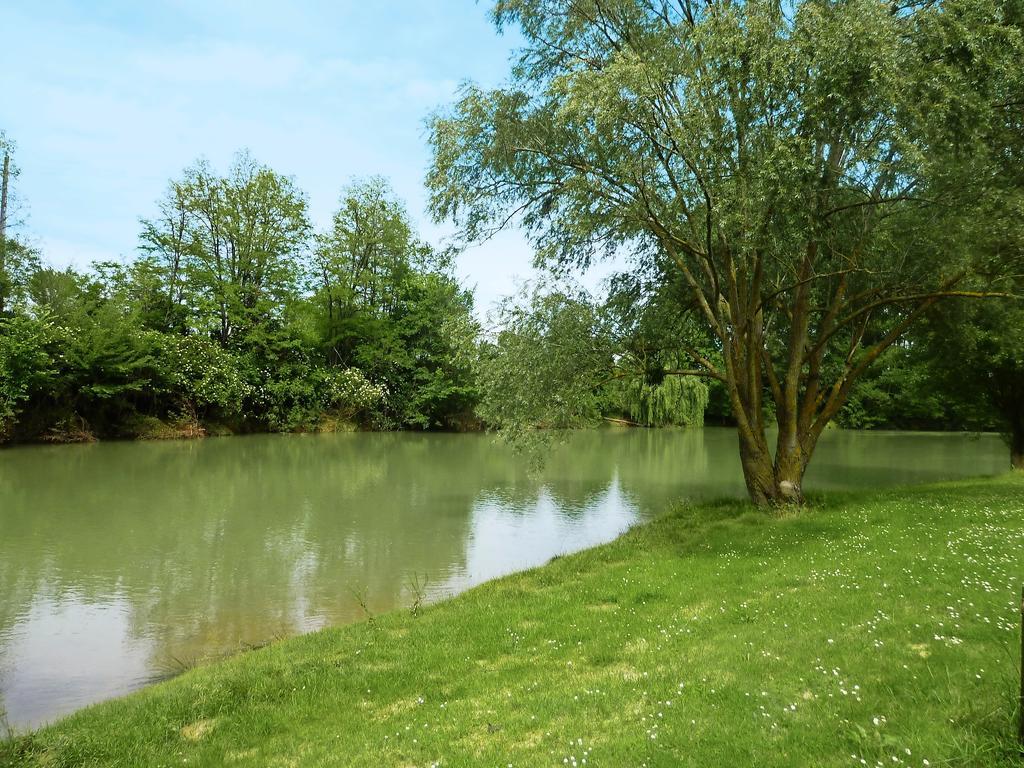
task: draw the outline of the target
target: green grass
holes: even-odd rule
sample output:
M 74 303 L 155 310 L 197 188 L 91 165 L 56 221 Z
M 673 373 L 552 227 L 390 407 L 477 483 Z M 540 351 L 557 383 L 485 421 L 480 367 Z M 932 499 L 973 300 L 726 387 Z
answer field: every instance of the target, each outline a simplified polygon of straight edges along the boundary
M 560 766 L 1018 766 L 1023 764 L 1014 743 L 1019 666 L 1019 599 L 1024 570 L 1024 476 L 885 492 L 874 496 L 829 496 L 801 513 L 773 519 L 734 502 L 680 508 L 612 543 L 488 584 L 418 613 L 400 611 L 357 625 L 294 638 L 191 672 L 123 699 L 89 708 L 48 728 L 0 745 L 0 763 L 48 766 Z

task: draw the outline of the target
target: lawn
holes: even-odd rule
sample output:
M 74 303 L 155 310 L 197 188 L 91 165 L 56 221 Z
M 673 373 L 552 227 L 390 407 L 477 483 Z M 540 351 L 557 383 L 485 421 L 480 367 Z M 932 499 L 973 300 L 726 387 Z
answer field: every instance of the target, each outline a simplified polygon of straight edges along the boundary
M 52 766 L 498 766 L 876 766 L 1022 766 L 1015 742 L 1020 650 L 1020 591 L 1024 573 L 1024 475 L 854 496 L 827 496 L 801 511 L 773 518 L 736 502 L 676 508 L 608 545 L 555 560 L 543 567 L 492 582 L 439 605 L 375 617 L 358 625 L 312 633 L 198 669 L 134 695 L 87 709 L 53 726 L 0 744 L 0 764 Z

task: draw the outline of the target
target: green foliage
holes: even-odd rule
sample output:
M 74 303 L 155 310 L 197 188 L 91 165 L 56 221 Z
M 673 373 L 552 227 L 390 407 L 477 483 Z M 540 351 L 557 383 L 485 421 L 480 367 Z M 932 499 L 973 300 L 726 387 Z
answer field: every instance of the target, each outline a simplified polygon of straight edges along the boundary
M 342 365 L 356 366 L 387 389 L 387 395 L 373 421 L 383 427 L 441 428 L 458 426 L 469 417 L 477 396 L 473 369 L 478 329 L 472 314 L 472 297 L 451 277 L 448 261 L 415 237 L 408 214 L 382 179 L 373 179 L 347 188 L 329 232 L 317 237 L 313 276 L 318 323 L 325 355 Z
M 225 346 L 239 344 L 244 336 L 279 313 L 282 306 L 294 298 L 301 270 L 300 260 L 309 232 L 306 198 L 293 181 L 256 162 L 248 153 L 239 153 L 226 176 L 219 176 L 202 160 L 186 170 L 182 178 L 173 183 L 159 205 L 160 217 L 143 222 L 142 247 L 150 258 L 146 265 L 144 288 L 150 310 L 163 308 L 165 328 L 176 326 L 182 315 L 200 332 L 215 337 Z
M 645 426 L 701 426 L 710 401 L 709 379 L 697 377 L 703 372 L 688 367 L 694 355 L 710 360 L 719 358 L 715 349 L 707 345 L 700 328 L 691 316 L 679 312 L 678 304 L 687 294 L 676 273 L 658 273 L 652 277 L 627 273 L 615 274 L 610 281 L 608 297 L 602 310 L 608 317 L 624 351 L 616 361 L 618 375 L 609 386 L 612 409 Z M 666 266 L 662 264 L 656 268 L 663 271 Z
M 95 405 L 97 401 L 119 399 L 122 403 L 125 396 L 146 391 L 150 386 L 155 369 L 155 361 L 149 337 L 138 328 L 130 319 L 123 316 L 119 307 L 105 301 L 91 308 L 78 318 L 79 322 L 61 328 L 63 335 L 59 343 L 66 385 L 75 392 L 71 396 L 77 407 Z
M 331 229 L 315 238 L 316 245 L 313 256 L 315 278 L 328 322 L 347 317 L 358 308 L 375 314 L 393 311 L 399 299 L 398 290 L 414 266 L 413 259 L 428 247 L 416 240 L 407 212 L 395 198 L 390 186 L 381 178 L 375 177 L 363 182 L 354 184 L 344 191 L 339 209 L 334 215 Z
M 153 338 L 140 327 L 133 316 L 117 298 L 104 294 L 104 287 L 100 282 L 67 270 L 40 269 L 29 280 L 29 291 L 36 313 L 43 313 L 51 322 L 53 331 L 47 345 L 56 370 L 48 388 L 37 393 L 36 404 L 46 402 L 51 413 L 50 423 L 86 413 L 90 415 L 90 421 L 101 429 L 114 425 L 133 412 L 136 398 L 143 397 L 151 390 L 157 367 Z
M 923 330 L 920 346 L 935 383 L 950 401 L 958 404 L 967 424 L 985 426 L 994 425 L 1007 436 L 1013 466 L 1024 469 L 1024 300 L 1010 301 L 962 302 L 947 304 L 932 314 Z
M 6 243 L 0 243 L 0 316 L 13 313 L 25 300 L 27 292 L 27 283 L 31 274 L 39 268 L 39 257 L 36 251 L 17 240 L 8 238 Z
M 387 392 L 381 385 L 373 384 L 357 368 L 313 367 L 296 362 L 273 371 L 263 371 L 267 377 L 255 389 L 257 396 L 262 397 L 259 410 L 264 411 L 270 428 L 277 431 L 288 431 L 313 428 L 328 414 L 343 420 L 354 420 L 360 415 L 380 407 Z
M 481 403 L 478 410 L 485 423 L 504 431 L 509 439 L 521 441 L 539 436 L 531 434 L 538 428 L 557 429 L 583 426 L 595 422 L 601 415 L 603 387 L 611 375 L 614 361 L 615 346 L 604 318 L 588 297 L 576 291 L 564 290 L 547 292 L 535 287 L 514 299 L 507 300 L 500 310 L 500 329 L 494 342 L 483 350 L 480 366 Z
M 88 274 L 40 267 L 26 253 L 16 274 L 19 300 L 6 306 L 16 313 L 2 342 L 10 379 L 4 383 L 1 427 L 5 436 L 37 439 L 72 423 L 81 435 L 201 434 L 203 421 L 233 429 L 286 431 L 318 428 L 326 420 L 391 428 L 452 428 L 470 426 L 477 395 L 475 376 L 478 327 L 472 315 L 472 297 L 452 276 L 450 260 L 417 238 L 405 208 L 381 178 L 349 186 L 329 231 L 311 239 L 305 197 L 293 182 L 242 153 L 224 176 L 199 161 L 171 184 L 154 218 L 142 222 L 139 258 L 127 263 L 98 262 Z
M 876 368 L 857 382 L 836 421 L 846 428 L 950 429 L 1004 432 L 1013 452 L 1024 454 L 1024 309 L 1019 301 L 965 299 L 945 303 L 935 308 L 904 344 L 890 350 Z
M 414 272 L 402 283 L 394 311 L 380 319 L 375 327 L 376 335 L 368 335 L 354 357 L 355 361 L 369 373 L 376 373 L 387 385 L 389 394 L 383 418 L 394 420 L 398 425 L 418 428 L 453 427 L 470 415 L 477 398 L 474 364 L 476 356 L 478 327 L 472 315 L 472 297 L 445 274 Z
M 508 440 L 527 448 L 550 440 L 547 430 L 594 425 L 601 417 L 624 418 L 644 426 L 701 426 L 709 395 L 706 384 L 681 372 L 675 364 L 667 370 L 662 360 L 678 363 L 679 355 L 673 352 L 685 339 L 665 316 L 658 316 L 656 302 L 641 303 L 636 295 L 614 288 L 608 301 L 600 305 L 580 290 L 551 288 L 540 284 L 505 302 L 498 315 L 499 330 L 493 343 L 485 345 L 480 362 L 481 401 L 478 411 L 485 424 L 501 431 Z
M 653 383 L 638 375 L 626 379 L 616 388 L 615 399 L 626 411 L 632 421 L 647 427 L 681 426 L 699 426 L 703 424 L 704 412 L 708 403 L 708 387 L 697 379 L 668 375 L 658 383 Z
M 886 428 L 907 429 L 947 429 L 968 423 L 958 408 L 958 400 L 943 388 L 919 350 L 912 345 L 891 349 L 875 369 L 863 377 L 853 389 L 847 402 L 835 419 L 839 426 L 856 429 Z
M 22 222 L 18 209 L 16 182 L 21 172 L 16 162 L 14 144 L 0 129 L 0 317 L 8 316 L 18 309 L 24 300 L 26 281 L 33 270 L 38 267 L 38 253 L 14 234 Z
M 55 365 L 47 349 L 53 335 L 53 330 L 46 320 L 37 320 L 22 316 L 17 316 L 10 318 L 0 318 L 0 443 L 8 438 L 15 425 L 20 411 L 33 392 L 46 386 L 55 373 Z
M 219 416 L 234 416 L 240 414 L 243 402 L 249 393 L 249 385 L 241 371 L 241 359 L 213 340 L 195 335 L 183 336 L 150 332 L 157 350 L 161 387 L 173 397 L 180 398 L 185 409 L 207 416 L 211 410 Z

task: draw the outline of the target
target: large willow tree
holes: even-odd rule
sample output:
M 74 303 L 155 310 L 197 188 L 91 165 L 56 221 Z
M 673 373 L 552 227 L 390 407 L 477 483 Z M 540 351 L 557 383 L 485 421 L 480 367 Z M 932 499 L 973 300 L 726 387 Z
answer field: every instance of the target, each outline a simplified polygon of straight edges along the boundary
M 519 25 L 525 40 L 507 86 L 493 91 L 467 85 L 455 106 L 432 121 L 433 164 L 429 176 L 434 216 L 455 219 L 467 241 L 480 240 L 511 221 L 523 224 L 537 245 L 538 261 L 560 268 L 585 267 L 596 257 L 630 254 L 638 271 L 667 258 L 689 289 L 678 311 L 698 313 L 710 340 L 689 350 L 689 373 L 720 379 L 726 386 L 738 428 L 742 465 L 750 496 L 759 505 L 800 500 L 803 475 L 822 431 L 844 403 L 854 382 L 930 305 L 946 296 L 993 291 L 977 288 L 979 241 L 990 233 L 978 223 L 996 184 L 992 127 L 1020 97 L 1008 91 L 1022 39 L 1000 0 L 673 0 L 500 0 L 492 13 L 498 26 Z M 769 413 L 778 424 L 774 456 L 769 441 Z

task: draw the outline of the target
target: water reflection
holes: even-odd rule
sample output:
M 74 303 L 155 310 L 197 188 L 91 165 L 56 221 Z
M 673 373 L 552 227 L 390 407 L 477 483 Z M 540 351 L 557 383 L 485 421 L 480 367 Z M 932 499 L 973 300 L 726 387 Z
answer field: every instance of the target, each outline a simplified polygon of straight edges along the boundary
M 0 453 L 0 703 L 14 726 L 35 725 L 93 701 L 125 692 L 193 660 L 364 616 L 354 592 L 376 613 L 409 602 L 411 582 L 426 578 L 432 595 L 446 594 L 504 573 L 542 563 L 554 555 L 610 539 L 637 520 L 656 513 L 674 498 L 743 494 L 733 431 L 611 430 L 577 434 L 552 456 L 542 476 L 531 474 L 525 461 L 481 435 L 356 434 L 327 436 L 262 436 L 195 442 L 18 448 Z M 1006 449 L 993 437 L 834 433 L 826 435 L 809 482 L 820 487 L 879 485 L 1000 471 Z

